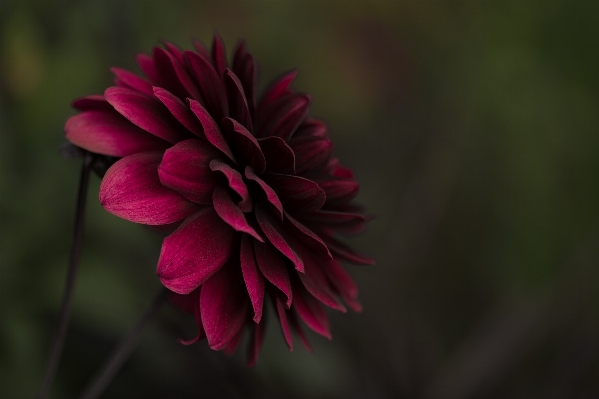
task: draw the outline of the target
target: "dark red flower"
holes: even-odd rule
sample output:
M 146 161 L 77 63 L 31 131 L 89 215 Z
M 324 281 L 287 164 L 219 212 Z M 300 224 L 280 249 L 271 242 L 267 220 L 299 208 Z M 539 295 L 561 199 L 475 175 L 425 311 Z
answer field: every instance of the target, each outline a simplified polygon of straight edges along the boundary
M 114 67 L 115 85 L 102 94 L 77 99 L 73 105 L 82 112 L 68 119 L 65 127 L 67 138 L 74 144 L 94 153 L 120 158 L 106 173 L 100 186 L 100 202 L 106 210 L 129 221 L 150 225 L 179 225 L 164 241 L 156 272 L 164 285 L 174 293 L 173 301 L 196 316 L 200 333 L 189 344 L 206 337 L 211 349 L 233 351 L 239 342 L 245 325 L 252 329 L 249 352 L 249 364 L 255 363 L 264 332 L 263 308 L 266 297 L 272 301 L 288 346 L 292 349 L 292 330 L 296 331 L 305 346 L 310 347 L 300 326 L 299 319 L 320 335 L 330 338 L 329 323 L 321 304 L 345 312 L 345 305 L 358 312 L 357 286 L 341 265 L 340 261 L 371 265 L 372 260 L 354 252 L 335 238 L 337 233 L 357 233 L 365 227 L 366 220 L 360 208 L 351 202 L 360 189 L 351 172 L 332 156 L 332 146 L 324 123 L 306 116 L 311 98 L 289 88 L 297 72 L 287 73 L 275 81 L 257 102 L 254 59 L 242 43 L 238 45 L 230 69 L 222 41 L 216 35 L 210 55 L 201 43 L 195 43 L 196 51 L 183 51 L 167 42 L 164 49 L 155 47 L 151 56 L 140 53 L 136 59 L 146 79 Z

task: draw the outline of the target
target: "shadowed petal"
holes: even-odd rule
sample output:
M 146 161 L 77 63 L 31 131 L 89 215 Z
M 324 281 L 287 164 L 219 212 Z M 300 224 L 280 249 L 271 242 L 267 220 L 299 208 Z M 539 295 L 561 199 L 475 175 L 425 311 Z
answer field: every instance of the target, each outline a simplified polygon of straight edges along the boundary
M 249 179 L 254 181 L 257 183 L 264 193 L 268 202 L 276 209 L 280 219 L 283 219 L 283 206 L 280 201 L 275 191 L 266 183 L 255 174 L 251 168 L 246 167 L 245 172 L 245 176 Z
M 219 75 L 219 76 L 223 76 L 227 68 L 227 60 L 225 46 L 222 39 L 219 34 L 214 34 L 212 49 L 211 54 L 213 63 L 215 68 Z
M 255 206 L 255 213 L 259 226 L 272 244 L 276 248 L 283 254 L 292 261 L 296 269 L 302 273 L 304 270 L 304 265 L 302 260 L 290 245 L 289 241 L 289 237 L 284 237 L 282 234 L 282 227 L 278 224 L 281 223 L 271 216 L 270 212 L 265 211 L 261 206 Z
M 332 254 L 337 258 L 345 260 L 354 263 L 359 264 L 370 265 L 374 265 L 375 263 L 374 259 L 356 252 L 339 241 L 332 237 L 323 234 L 323 239 Z
M 321 189 L 317 183 L 303 177 L 273 173 L 269 173 L 265 175 L 265 180 L 275 191 L 284 204 L 294 211 L 301 212 L 311 212 L 320 209 L 324 204 L 326 200 L 325 192 Z
M 355 198 L 359 191 L 359 185 L 354 179 L 330 178 L 325 179 L 316 179 L 316 181 L 320 187 L 325 191 L 327 204 L 343 204 L 348 203 Z
M 233 339 L 243 326 L 247 314 L 248 302 L 245 295 L 241 275 L 232 265 L 227 265 L 220 270 L 204 283 L 200 295 L 200 304 L 202 320 L 208 341 L 210 347 L 215 350 L 221 350 L 225 348 L 231 339 Z
M 291 305 L 292 301 L 292 293 L 286 264 L 278 251 L 269 244 L 259 243 L 255 241 L 254 244 L 255 258 L 260 269 L 265 278 L 282 292 L 287 298 L 286 304 L 288 309 Z
M 253 320 L 259 324 L 262 317 L 265 290 L 264 285 L 264 278 L 262 274 L 259 270 L 255 258 L 252 240 L 249 236 L 244 235 L 241 242 L 240 261 L 242 272 L 247 290 L 251 301 L 254 312 Z
M 293 341 L 289 321 L 287 317 L 287 311 L 285 308 L 285 306 L 278 296 L 273 299 L 275 307 L 277 313 L 284 338 L 288 346 L 290 352 L 294 351 L 293 350 Z
M 265 158 L 267 170 L 272 172 L 295 175 L 295 156 L 293 151 L 284 140 L 279 137 L 272 136 L 267 138 L 257 139 Z
M 248 367 L 255 367 L 262 344 L 264 336 L 265 328 L 265 322 L 253 325 L 253 327 L 251 339 L 248 345 Z
M 305 137 L 307 138 L 300 138 L 290 140 L 290 146 L 294 151 L 296 159 L 296 170 L 299 175 L 309 170 L 324 166 L 331 156 L 333 146 L 331 141 L 325 138 L 321 138 Z
M 264 242 L 264 240 L 248 223 L 242 211 L 234 203 L 226 188 L 222 187 L 216 187 L 214 190 L 212 195 L 214 208 L 220 217 L 236 231 L 247 233 L 259 241 Z
M 220 150 L 235 162 L 235 159 L 227 142 L 222 134 L 220 129 L 212 117 L 204 107 L 198 102 L 194 100 L 189 100 L 190 108 L 199 120 L 203 128 L 206 139 L 213 145 Z
M 122 157 L 140 152 L 168 149 L 167 142 L 135 126 L 111 108 L 111 111 L 97 110 L 85 111 L 71 117 L 66 121 L 65 130 L 67 139 L 78 146 L 94 153 L 118 157 Z
M 266 167 L 265 157 L 256 139 L 245 127 L 235 120 L 230 118 L 224 118 L 222 122 L 225 129 L 229 129 L 229 137 L 230 137 L 235 149 L 235 153 L 241 156 L 245 163 L 254 169 L 259 174 L 263 173 Z
M 325 242 L 316 234 L 287 213 L 285 213 L 285 223 L 286 231 L 294 232 L 294 236 L 308 248 L 310 249 L 312 253 L 326 260 L 332 260 L 333 258 Z
M 183 294 L 189 293 L 202 284 L 224 265 L 231 255 L 233 247 L 235 231 L 222 221 L 212 208 L 207 207 L 186 219 L 181 226 L 164 240 L 157 268 L 157 273 L 164 286 L 175 292 Z
M 232 70 L 239 79 L 242 84 L 252 119 L 252 121 L 255 116 L 256 92 L 256 80 L 255 63 L 253 57 L 247 50 L 243 41 L 240 41 L 235 52 Z
M 153 95 L 152 86 L 144 79 L 129 71 L 119 68 L 114 67 L 110 69 L 114 74 L 119 86 L 123 86 L 151 96 Z
M 188 73 L 181 62 L 173 55 L 169 52 L 157 47 L 154 49 L 153 56 L 156 67 L 161 71 L 161 78 L 164 79 L 169 78 L 169 87 L 177 87 L 177 93 L 181 92 L 185 93 L 181 98 L 189 97 L 193 99 L 199 100 L 202 98 L 198 88 L 194 81 Z
M 224 80 L 229 102 L 229 108 L 231 117 L 239 122 L 251 133 L 253 133 L 253 126 L 248 104 L 243 87 L 241 83 L 233 71 L 227 69 L 224 75 Z
M 153 93 L 168 109 L 175 118 L 184 126 L 189 130 L 198 136 L 204 138 L 203 128 L 196 117 L 191 112 L 187 106 L 178 97 L 166 90 L 159 87 L 153 87 Z
M 136 60 L 140 68 L 149 80 L 155 85 L 160 83 L 160 76 L 158 71 L 151 56 L 143 53 L 139 53 L 136 57 Z
M 214 116 L 216 120 L 220 120 L 224 117 L 229 115 L 229 110 L 227 100 L 227 96 L 224 85 L 217 72 L 207 58 L 191 51 L 185 51 L 184 54 L 188 66 L 193 73 L 194 78 L 198 84 L 208 110 Z
M 288 141 L 292 136 L 306 115 L 311 101 L 311 97 L 307 95 L 295 95 L 282 98 L 271 105 L 272 109 L 265 111 L 265 118 L 260 120 L 260 133 L 262 137 L 276 136 Z
M 327 129 L 326 125 L 322 122 L 318 120 L 313 119 L 305 118 L 298 128 L 294 134 L 294 138 L 316 137 L 327 138 Z
M 219 177 L 209 167 L 211 161 L 222 156 L 218 150 L 205 141 L 194 139 L 190 139 L 181 142 L 175 145 L 166 151 L 158 169 L 158 172 L 161 183 L 165 186 L 175 190 L 190 200 L 200 204 L 212 204 L 212 191 L 219 183 Z
M 261 112 L 272 103 L 278 99 L 291 93 L 289 89 L 290 85 L 297 76 L 297 70 L 293 70 L 284 74 L 279 78 L 272 83 L 263 95 L 259 107 Z
M 317 300 L 304 289 L 300 287 L 298 283 L 294 283 L 293 286 L 294 297 L 293 308 L 305 324 L 315 332 L 329 339 L 331 339 L 330 327 L 328 317 Z
M 188 216 L 197 209 L 195 205 L 177 193 L 163 186 L 159 181 L 157 169 L 162 157 L 161 153 L 150 152 L 152 153 L 140 153 L 128 156 L 118 161 L 108 169 L 101 183 L 99 196 L 102 206 L 108 211 L 124 219 L 137 223 L 153 225 L 163 225 L 178 221 Z
M 101 110 L 110 111 L 114 112 L 114 108 L 106 101 L 103 95 L 90 95 L 83 97 L 79 98 L 73 101 L 71 105 L 75 108 L 81 111 L 94 110 Z
M 253 203 L 247 187 L 240 173 L 224 162 L 216 159 L 211 161 L 209 166 L 211 170 L 221 172 L 228 180 L 229 187 L 237 193 L 241 197 L 242 201 L 238 203 L 239 208 L 244 212 L 248 212 L 252 210 Z
M 306 252 L 301 252 L 305 272 L 298 274 L 305 288 L 317 299 L 328 306 L 339 311 L 346 312 L 345 308 L 333 290 L 327 277 L 323 271 L 321 265 L 315 262 L 311 255 Z
M 354 312 L 359 312 L 363 309 L 357 298 L 358 294 L 358 286 L 344 268 L 336 261 L 331 261 L 323 265 L 323 270 L 327 275 L 337 291 L 345 302 Z
M 337 211 L 319 210 L 319 211 L 308 213 L 302 215 L 303 220 L 309 222 L 326 227 L 332 228 L 349 233 L 357 233 L 363 230 L 366 224 L 366 219 L 364 215 L 358 213 Z
M 160 101 L 153 97 L 148 96 L 127 88 L 121 87 L 110 87 L 105 92 L 105 98 L 117 111 L 135 125 L 171 143 L 175 143 L 185 138 L 180 132 L 180 128 L 176 123 L 172 116 Z
M 236 334 L 232 337 L 226 345 L 224 349 L 225 354 L 229 356 L 230 356 L 235 352 L 239 345 L 241 341 L 243 334 L 243 328 L 240 328 Z
M 290 311 L 289 313 L 288 311 L 289 319 L 293 328 L 299 336 L 302 343 L 305 348 L 309 353 L 310 353 L 314 352 L 302 328 L 300 323 L 297 318 L 296 313 L 295 311 Z

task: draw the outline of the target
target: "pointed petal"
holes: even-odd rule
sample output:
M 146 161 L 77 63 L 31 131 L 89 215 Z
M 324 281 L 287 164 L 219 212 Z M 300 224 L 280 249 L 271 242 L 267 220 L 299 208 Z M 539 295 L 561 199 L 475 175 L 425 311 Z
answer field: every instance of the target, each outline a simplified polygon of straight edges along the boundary
M 291 209 L 295 212 L 312 212 L 322 208 L 326 200 L 325 192 L 321 189 L 317 183 L 303 177 L 273 173 L 269 173 L 265 175 L 265 180 L 275 191 L 287 209 Z
M 184 56 L 191 71 L 199 87 L 205 102 L 206 108 L 215 119 L 219 121 L 224 117 L 229 115 L 226 91 L 223 83 L 217 72 L 208 60 L 200 55 L 190 51 L 185 51 Z
M 345 260 L 353 263 L 367 265 L 374 265 L 375 263 L 374 259 L 358 253 L 334 238 L 324 235 L 323 239 L 332 254 L 337 258 Z
M 184 65 L 183 52 L 184 51 L 174 44 L 169 42 L 165 42 L 163 43 L 169 53 L 182 65 Z
M 270 213 L 265 210 L 260 206 L 256 206 L 255 211 L 256 217 L 261 229 L 275 248 L 276 248 L 284 255 L 291 260 L 298 271 L 303 272 L 304 268 L 303 261 L 293 248 L 289 245 L 289 237 L 284 237 L 282 234 L 282 228 L 279 221 L 272 217 Z
M 194 202 L 201 204 L 212 204 L 212 192 L 219 183 L 219 176 L 212 171 L 209 166 L 211 161 L 221 156 L 220 152 L 209 144 L 204 141 L 194 139 L 190 139 L 178 143 L 166 151 L 158 169 L 158 174 L 161 182 L 164 186 L 175 190 L 185 197 Z
M 242 40 L 238 45 L 235 53 L 232 70 L 239 79 L 242 84 L 252 119 L 253 121 L 255 116 L 256 92 L 256 80 L 255 63 L 251 54 L 246 49 L 245 44 Z
M 248 304 L 243 287 L 243 280 L 239 271 L 234 268 L 232 263 L 221 269 L 203 284 L 200 296 L 200 306 L 202 319 L 209 345 L 213 350 L 221 350 L 225 348 L 231 339 L 233 339 L 243 326 L 247 314 Z
M 160 152 L 150 152 L 131 155 L 121 159 L 109 168 L 101 182 L 99 195 L 102 206 L 111 213 L 124 219 L 137 223 L 153 225 L 162 225 L 178 221 L 186 217 L 196 210 L 195 205 L 177 193 L 163 186 L 159 181 L 157 169 L 162 157 Z
M 317 299 L 326 305 L 334 309 L 345 313 L 346 309 L 341 302 L 333 290 L 327 277 L 322 268 L 306 251 L 301 254 L 304 265 L 304 273 L 299 274 L 300 279 L 307 290 L 311 294 Z
M 227 61 L 226 52 L 223 40 L 218 34 L 214 34 L 214 36 L 211 55 L 214 66 L 219 75 L 219 76 L 223 76 L 227 67 Z
M 277 136 L 288 142 L 306 115 L 311 101 L 311 97 L 307 95 L 293 95 L 293 96 L 282 98 L 272 105 L 273 109 L 270 111 L 264 111 L 269 115 L 260 121 L 260 132 L 262 137 Z
M 228 144 L 218 126 L 212 117 L 204 107 L 198 102 L 193 100 L 189 100 L 190 107 L 192 111 L 198 119 L 203 127 L 205 137 L 210 143 L 220 150 L 235 162 L 235 159 Z
M 228 180 L 229 187 L 239 195 L 242 200 L 238 204 L 239 208 L 244 212 L 248 212 L 252 210 L 253 204 L 249 191 L 240 173 L 227 164 L 219 160 L 216 159 L 211 161 L 209 166 L 211 170 L 221 172 Z
M 244 235 L 241 242 L 240 261 L 242 272 L 245 283 L 254 312 L 253 322 L 260 323 L 261 317 L 262 319 L 265 288 L 264 283 L 264 278 L 262 274 L 259 270 L 255 258 L 252 240 L 249 236 Z
M 77 99 L 72 102 L 72 107 L 73 107 L 81 111 L 93 110 L 97 110 L 110 111 L 114 112 L 114 108 L 106 101 L 103 95 L 91 95 L 83 97 Z
M 158 87 L 153 87 L 153 93 L 168 109 L 173 116 L 184 126 L 189 130 L 198 136 L 203 138 L 204 137 L 203 129 L 197 118 L 191 112 L 187 106 L 176 96 L 165 89 Z
M 225 129 L 229 129 L 229 135 L 235 149 L 235 153 L 241 156 L 245 164 L 251 167 L 259 174 L 263 173 L 266 167 L 266 163 L 265 158 L 256 139 L 245 127 L 235 120 L 230 118 L 224 118 L 222 122 Z
M 329 339 L 331 339 L 330 327 L 328 318 L 318 301 L 296 283 L 293 286 L 294 297 L 293 308 L 305 324 L 311 329 L 317 333 Z
M 195 337 L 187 340 L 179 339 L 179 342 L 184 345 L 187 346 L 191 345 L 205 338 L 206 335 L 201 318 L 200 305 L 199 301 L 200 299 L 200 291 L 201 287 L 200 287 L 191 293 L 184 296 L 190 296 L 193 301 L 193 310 L 197 325 L 198 331 Z M 173 293 L 175 295 L 181 295 L 177 294 Z
M 247 233 L 259 241 L 264 242 L 264 240 L 248 223 L 242 211 L 234 203 L 226 188 L 222 187 L 216 187 L 213 192 L 212 196 L 214 209 L 224 222 L 225 222 L 230 226 L 237 231 Z
M 287 298 L 286 304 L 288 308 L 291 306 L 292 300 L 292 294 L 289 277 L 286 264 L 278 251 L 269 244 L 259 243 L 254 240 L 254 248 L 256 261 L 264 277 L 282 292 Z
M 150 133 L 171 143 L 175 143 L 184 139 L 186 137 L 179 131 L 181 130 L 172 116 L 160 101 L 154 98 L 123 87 L 110 87 L 105 92 L 105 98 L 117 111 L 135 125 Z
M 199 54 L 201 56 L 206 59 L 210 59 L 210 55 L 209 55 L 205 45 L 200 41 L 196 39 L 193 42 L 194 46 Z
M 235 73 L 229 69 L 227 69 L 224 75 L 224 80 L 229 102 L 229 108 L 231 117 L 239 122 L 251 133 L 253 133 L 253 126 L 248 104 L 243 87 Z
M 288 319 L 287 316 L 287 311 L 285 308 L 285 306 L 278 296 L 274 300 L 275 309 L 276 309 L 283 335 L 286 342 L 291 353 L 293 350 L 293 341 Z
M 290 174 L 295 175 L 295 156 L 293 150 L 286 144 L 284 140 L 279 137 L 272 136 L 267 138 L 257 139 L 265 158 L 267 170 L 277 173 Z
M 153 56 L 154 62 L 158 70 L 161 71 L 161 78 L 164 80 L 168 79 L 166 88 L 172 87 L 177 89 L 173 93 L 183 94 L 181 98 L 189 97 L 193 99 L 199 100 L 201 97 L 198 87 L 187 71 L 183 64 L 173 55 L 169 52 L 156 46 L 154 49 Z
M 248 352 L 248 366 L 253 367 L 256 365 L 263 340 L 264 336 L 265 328 L 265 322 L 253 325 L 252 335 L 251 339 L 249 343 Z
M 322 122 L 318 120 L 313 119 L 305 118 L 296 131 L 294 135 L 294 138 L 316 137 L 325 138 L 327 137 L 327 129 L 326 125 Z
M 224 265 L 232 253 L 235 231 L 222 221 L 212 208 L 207 207 L 186 219 L 178 229 L 164 240 L 157 268 L 157 273 L 163 285 L 172 291 L 184 294 L 189 293 L 202 284 Z
M 243 335 L 243 328 L 240 328 L 236 334 L 232 337 L 226 345 L 224 349 L 225 354 L 229 356 L 233 355 L 240 343 Z
M 259 107 L 261 112 L 264 108 L 268 106 L 275 101 L 280 98 L 291 93 L 289 87 L 297 75 L 297 69 L 286 73 L 272 83 L 270 87 L 266 91 L 263 95 Z
M 294 151 L 296 159 L 296 170 L 298 174 L 301 174 L 312 169 L 323 166 L 328 161 L 331 156 L 333 146 L 331 141 L 325 138 L 317 138 L 307 137 L 309 138 L 295 139 L 290 140 L 290 146 Z
M 294 232 L 294 237 L 298 239 L 306 248 L 310 249 L 311 253 L 318 256 L 324 260 L 332 260 L 333 258 L 325 242 L 315 233 L 287 213 L 285 213 L 285 223 L 286 231 Z
M 366 224 L 366 219 L 364 215 L 358 213 L 323 210 L 319 210 L 319 211 L 308 213 L 302 215 L 304 221 L 307 221 L 325 227 L 332 228 L 349 233 L 357 233 L 363 230 Z
M 140 68 L 149 80 L 149 81 L 155 85 L 160 83 L 160 75 L 157 69 L 151 56 L 143 53 L 139 53 L 136 57 L 136 60 Z
M 301 341 L 307 352 L 312 353 L 313 349 L 310 344 L 302 328 L 300 323 L 297 318 L 296 313 L 295 311 L 290 311 L 288 314 L 292 326 L 300 338 Z
M 114 67 L 110 69 L 115 76 L 117 81 L 121 83 L 120 85 L 151 96 L 153 95 L 152 86 L 144 79 L 129 71 L 119 68 Z
M 65 130 L 67 139 L 74 144 L 89 151 L 94 153 L 118 157 L 122 157 L 140 152 L 165 150 L 168 146 L 167 142 L 135 126 L 115 111 L 94 110 L 82 112 L 69 118 L 66 123 Z
M 275 191 L 266 183 L 255 174 L 251 168 L 246 167 L 245 171 L 245 175 L 247 179 L 255 181 L 259 186 L 262 190 L 265 195 L 268 202 L 276 209 L 280 219 L 283 219 L 283 206 L 280 201 Z
M 345 204 L 350 202 L 355 198 L 359 191 L 359 185 L 354 179 L 330 178 L 325 179 L 316 179 L 317 184 L 325 191 L 327 205 L 332 204 L 336 205 L 339 204 Z
M 359 312 L 363 309 L 357 298 L 359 290 L 357 285 L 344 268 L 336 261 L 331 261 L 323 265 L 323 269 L 324 271 L 335 288 L 347 305 L 355 312 Z

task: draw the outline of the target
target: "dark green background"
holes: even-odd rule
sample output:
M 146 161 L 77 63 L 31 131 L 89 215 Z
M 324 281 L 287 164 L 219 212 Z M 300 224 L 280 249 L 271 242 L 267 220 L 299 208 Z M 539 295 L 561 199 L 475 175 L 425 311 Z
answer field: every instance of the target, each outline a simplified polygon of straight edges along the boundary
M 360 285 L 363 314 L 332 314 L 333 341 L 310 334 L 316 352 L 310 356 L 299 346 L 288 354 L 277 324 L 271 321 L 257 368 L 246 369 L 242 352 L 231 358 L 208 349 L 205 342 L 184 348 L 175 339 L 194 335 L 194 322 L 174 309 L 166 307 L 107 392 L 105 398 L 397 398 L 599 398 L 599 3 L 592 1 L 470 2 L 296 1 L 225 2 L 135 1 L 0 1 L 0 398 L 33 398 L 40 384 L 62 291 L 71 236 L 80 161 L 62 159 L 56 151 L 64 141 L 63 124 L 72 113 L 71 99 L 102 91 L 112 83 L 111 65 L 138 71 L 133 56 L 166 39 L 188 49 L 193 37 L 209 42 L 213 30 L 219 31 L 231 49 L 238 38 L 245 38 L 260 67 L 260 87 L 283 71 L 296 67 L 301 71 L 295 86 L 313 96 L 312 114 L 327 121 L 339 158 L 355 169 L 362 188 L 358 200 L 376 217 L 365 234 L 350 242 L 377 260 L 377 267 L 348 267 Z M 112 348 L 146 308 L 161 285 L 154 274 L 161 239 L 152 232 L 106 213 L 97 202 L 99 178 L 92 178 L 86 236 L 69 335 L 52 398 L 75 398 Z

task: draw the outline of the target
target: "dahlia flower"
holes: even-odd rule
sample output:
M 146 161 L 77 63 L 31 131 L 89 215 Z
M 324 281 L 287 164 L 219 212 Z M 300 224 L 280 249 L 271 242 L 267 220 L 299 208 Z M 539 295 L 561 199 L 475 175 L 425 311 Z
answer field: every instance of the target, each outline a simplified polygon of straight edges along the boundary
M 289 350 L 293 348 L 292 329 L 309 351 L 310 347 L 299 320 L 317 333 L 330 338 L 329 322 L 321 304 L 340 311 L 360 310 L 357 286 L 339 262 L 371 264 L 372 260 L 353 251 L 337 239 L 337 233 L 357 233 L 365 227 L 366 220 L 360 208 L 351 202 L 360 189 L 351 172 L 332 156 L 332 147 L 325 124 L 307 115 L 311 97 L 289 88 L 297 73 L 289 72 L 273 82 L 258 101 L 256 97 L 255 61 L 242 42 L 237 46 L 232 64 L 228 63 L 224 46 L 219 36 L 215 36 L 211 53 L 200 43 L 195 43 L 195 51 L 184 51 L 167 42 L 164 48 L 154 47 L 152 55 L 138 54 L 137 61 L 146 78 L 122 69 L 112 68 L 116 83 L 101 95 L 91 95 L 74 101 L 73 106 L 81 112 L 69 119 L 65 127 L 67 138 L 75 145 L 89 151 L 118 159 L 107 171 L 101 183 L 99 197 L 102 206 L 110 213 L 136 223 L 176 228 L 163 242 L 156 271 L 163 285 L 173 292 L 172 301 L 195 316 L 199 330 L 197 337 L 182 343 L 189 344 L 206 337 L 210 348 L 230 352 L 235 350 L 247 326 L 251 331 L 248 354 L 250 365 L 255 363 L 263 338 L 265 300 L 271 300 Z

